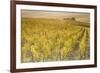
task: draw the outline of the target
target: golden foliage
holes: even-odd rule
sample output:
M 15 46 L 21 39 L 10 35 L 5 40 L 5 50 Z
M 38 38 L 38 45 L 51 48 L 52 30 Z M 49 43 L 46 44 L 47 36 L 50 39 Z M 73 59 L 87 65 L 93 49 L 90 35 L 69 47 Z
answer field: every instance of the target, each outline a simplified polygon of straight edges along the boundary
M 86 37 L 86 32 L 90 33 L 89 32 L 89 29 L 90 28 L 83 28 L 85 29 L 83 30 L 82 26 L 77 26 L 71 23 L 71 25 L 68 21 L 66 22 L 65 20 L 49 19 L 40 19 L 32 18 L 34 19 L 28 18 L 22 18 L 22 38 L 21 36 L 22 40 L 21 39 L 22 43 L 22 62 L 36 62 L 51 61 L 66 60 L 70 60 L 75 58 L 76 59 L 82 59 L 81 56 L 84 56 L 84 52 L 87 50 L 86 45 L 87 45 L 86 42 L 86 38 L 90 38 L 88 37 Z M 76 55 L 74 52 L 75 50 L 76 48 L 76 51 L 80 54 Z M 80 44 L 75 42 L 80 41 Z M 81 38 L 81 36 L 83 33 L 84 35 Z M 77 46 L 74 45 L 78 45 L 79 47 L 78 49 Z M 85 32 L 83 32 L 84 30 L 85 30 Z M 72 57 L 71 59 L 69 58 Z M 79 57 L 77 58 L 74 57 Z M 86 30 L 88 30 L 87 32 Z M 85 57 L 84 58 L 85 60 Z

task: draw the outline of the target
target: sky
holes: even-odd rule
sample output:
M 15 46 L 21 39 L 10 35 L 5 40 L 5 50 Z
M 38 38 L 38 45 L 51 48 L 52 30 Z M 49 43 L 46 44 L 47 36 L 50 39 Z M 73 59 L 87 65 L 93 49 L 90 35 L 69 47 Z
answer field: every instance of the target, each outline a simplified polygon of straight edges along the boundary
M 89 21 L 90 17 L 90 14 L 89 13 L 85 13 L 71 12 L 65 12 L 51 11 L 41 11 L 37 10 L 39 11 L 33 10 L 21 10 L 21 13 L 22 17 L 27 18 L 42 18 L 55 19 L 61 19 L 75 17 L 76 19 L 76 20 L 84 22 L 89 22 L 90 20 Z

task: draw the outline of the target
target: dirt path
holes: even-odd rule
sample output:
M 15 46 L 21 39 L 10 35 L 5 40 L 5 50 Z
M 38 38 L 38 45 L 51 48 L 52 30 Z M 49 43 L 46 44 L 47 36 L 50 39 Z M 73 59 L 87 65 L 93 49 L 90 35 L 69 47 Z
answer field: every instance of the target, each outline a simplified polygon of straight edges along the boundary
M 90 44 L 89 35 L 87 34 L 89 34 L 87 30 L 86 32 L 86 45 L 87 43 L 86 48 L 86 56 L 85 54 L 86 59 L 89 59 L 90 55 Z
M 73 49 L 70 53 L 69 51 L 68 60 L 77 60 L 77 55 L 79 55 L 79 51 L 80 47 L 79 46 L 82 38 L 83 38 L 85 31 L 85 29 L 83 27 L 81 35 L 79 36 L 76 42 L 72 45 L 72 49 Z

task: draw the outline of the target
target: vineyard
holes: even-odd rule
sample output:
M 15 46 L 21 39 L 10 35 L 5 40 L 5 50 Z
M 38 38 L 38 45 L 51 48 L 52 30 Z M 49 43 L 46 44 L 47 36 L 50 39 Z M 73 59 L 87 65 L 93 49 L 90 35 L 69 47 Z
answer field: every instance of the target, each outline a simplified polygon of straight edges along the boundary
M 31 62 L 44 62 L 55 61 L 59 61 L 76 60 L 85 60 L 90 58 L 90 40 L 90 30 L 89 23 L 88 25 L 87 23 L 88 27 L 84 26 L 85 24 L 81 22 L 71 20 L 55 19 L 50 19 L 34 18 L 22 18 L 21 35 L 21 59 L 22 63 Z

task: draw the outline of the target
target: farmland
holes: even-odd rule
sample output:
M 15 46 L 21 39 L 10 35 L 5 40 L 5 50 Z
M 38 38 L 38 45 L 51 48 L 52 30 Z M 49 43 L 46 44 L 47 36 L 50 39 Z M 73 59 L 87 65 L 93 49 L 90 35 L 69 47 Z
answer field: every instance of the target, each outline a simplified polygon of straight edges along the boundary
M 22 63 L 31 62 L 42 62 L 57 61 L 61 61 L 78 60 L 86 60 L 90 58 L 90 40 L 90 28 L 89 23 L 84 23 L 73 20 L 56 19 L 37 18 L 22 18 L 21 24 L 22 22 L 21 31 L 21 61 Z

